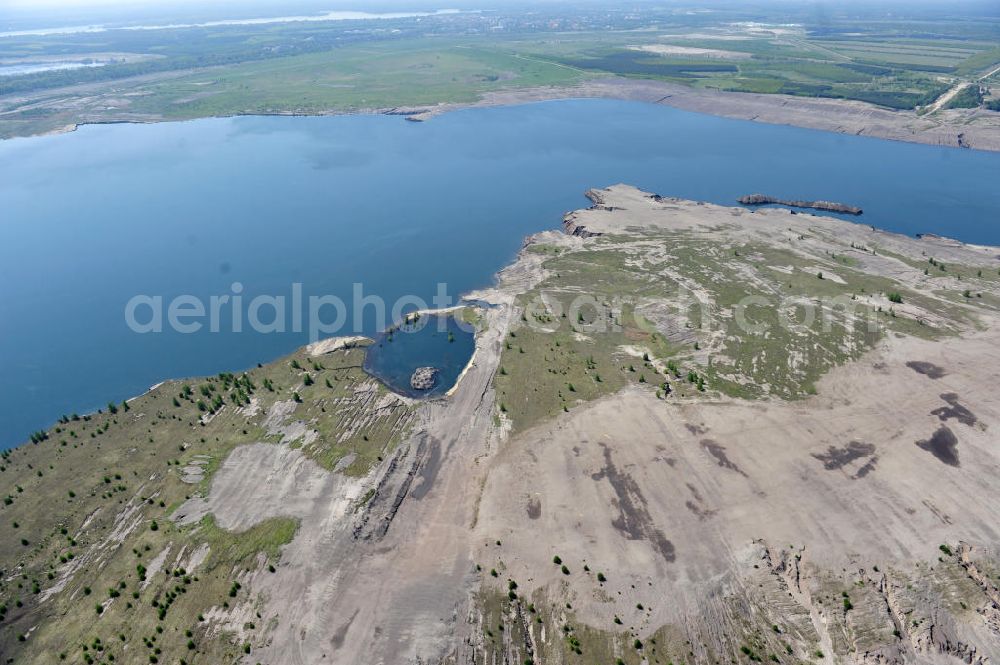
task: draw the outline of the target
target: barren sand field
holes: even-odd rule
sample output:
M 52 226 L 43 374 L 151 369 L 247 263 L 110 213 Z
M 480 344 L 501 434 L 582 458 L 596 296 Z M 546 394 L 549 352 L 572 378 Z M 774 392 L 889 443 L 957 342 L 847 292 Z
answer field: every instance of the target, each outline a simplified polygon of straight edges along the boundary
M 661 55 L 676 55 L 696 57 L 702 57 L 726 59 L 747 59 L 751 57 L 751 53 L 730 50 L 659 44 L 649 45 L 635 46 L 630 48 L 636 50 Z

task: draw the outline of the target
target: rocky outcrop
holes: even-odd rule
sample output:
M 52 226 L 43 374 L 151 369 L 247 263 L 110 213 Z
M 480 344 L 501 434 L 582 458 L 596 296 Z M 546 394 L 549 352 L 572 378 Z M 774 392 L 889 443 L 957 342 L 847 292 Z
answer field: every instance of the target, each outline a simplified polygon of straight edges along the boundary
M 576 213 L 574 212 L 564 216 L 562 224 L 564 232 L 568 235 L 585 238 L 603 235 L 601 233 L 588 231 L 586 227 L 580 224 Z
M 798 208 L 811 209 L 855 215 L 861 215 L 863 211 L 861 208 L 837 202 L 819 201 L 785 200 L 761 194 L 752 194 L 738 198 L 738 202 L 743 205 L 762 205 L 775 204 Z
M 436 377 L 439 371 L 436 367 L 420 367 L 415 370 L 411 377 L 410 382 L 411 387 L 415 390 L 428 390 L 433 387 L 436 381 Z

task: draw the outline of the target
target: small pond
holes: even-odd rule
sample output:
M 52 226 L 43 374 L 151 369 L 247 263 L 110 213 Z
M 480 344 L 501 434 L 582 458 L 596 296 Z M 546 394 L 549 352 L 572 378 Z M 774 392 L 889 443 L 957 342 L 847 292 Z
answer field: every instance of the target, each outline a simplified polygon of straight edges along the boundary
M 368 347 L 363 367 L 366 372 L 379 379 L 391 389 L 403 395 L 414 398 L 424 398 L 442 395 L 453 387 L 471 358 L 475 347 L 474 327 L 450 314 L 425 314 L 417 318 L 411 317 L 405 322 L 396 325 L 377 335 L 372 345 Z M 426 375 L 432 375 L 429 388 L 415 387 L 412 381 L 416 372 L 422 368 L 431 368 L 436 371 L 422 373 Z

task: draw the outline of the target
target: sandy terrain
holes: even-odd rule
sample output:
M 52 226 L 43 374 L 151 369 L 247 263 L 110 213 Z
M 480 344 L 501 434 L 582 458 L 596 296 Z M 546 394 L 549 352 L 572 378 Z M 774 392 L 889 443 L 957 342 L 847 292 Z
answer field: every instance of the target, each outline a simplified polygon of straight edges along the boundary
M 717 58 L 724 59 L 747 59 L 751 57 L 750 53 L 745 52 L 708 48 L 692 47 L 673 45 L 643 45 L 639 46 L 630 47 L 631 49 L 664 56 L 675 55 L 683 56 Z
M 1000 363 L 1000 335 L 993 331 L 948 346 L 909 339 L 890 341 L 864 361 L 832 372 L 820 385 L 820 396 L 803 402 L 665 404 L 646 390 L 628 390 L 516 438 L 493 462 L 480 506 L 477 541 L 503 540 L 499 553 L 510 576 L 533 588 L 548 587 L 578 608 L 578 617 L 594 626 L 610 626 L 615 615 L 635 617 L 636 602 L 652 606 L 637 626 L 645 638 L 663 623 L 701 623 L 714 609 L 705 599 L 719 593 L 731 569 L 744 567 L 755 540 L 777 548 L 793 545 L 810 565 L 839 572 L 844 566 L 883 569 L 935 558 L 938 544 L 962 539 L 983 543 L 1000 543 L 996 494 L 990 491 L 1000 467 L 993 431 L 1000 423 L 1000 400 L 983 388 L 983 367 Z M 958 465 L 945 463 L 918 445 L 944 425 L 956 434 Z M 604 596 L 595 597 L 593 577 L 577 574 L 566 577 L 550 561 L 556 553 L 578 573 L 584 564 L 609 574 Z M 976 417 L 972 425 L 936 415 L 950 393 Z M 994 658 L 1000 656 L 1000 639 L 983 627 L 963 636 Z M 939 379 L 922 376 L 906 365 L 908 361 L 932 363 L 946 374 Z M 483 547 L 478 557 L 492 566 L 499 548 Z
M 490 462 L 476 520 L 477 563 L 502 570 L 533 603 L 574 608 L 572 618 L 597 629 L 614 630 L 616 617 L 624 618 L 629 635 L 646 640 L 666 624 L 681 632 L 696 659 L 710 662 L 721 652 L 738 651 L 732 636 L 781 623 L 781 634 L 795 634 L 841 662 L 989 662 L 1000 657 L 1000 608 L 993 583 L 962 587 L 979 576 L 968 569 L 934 571 L 940 543 L 970 542 L 970 551 L 997 551 L 1000 535 L 995 519 L 1000 501 L 992 490 L 1000 465 L 994 431 L 1000 424 L 1000 401 L 989 388 L 1000 360 L 1000 330 L 996 314 L 984 313 L 977 328 L 943 342 L 890 335 L 860 361 L 835 369 L 819 382 L 817 396 L 797 402 L 713 399 L 660 400 L 650 388 L 633 386 L 510 439 Z M 652 196 L 630 187 L 617 186 L 588 193 L 596 206 L 567 215 L 567 231 L 642 235 L 642 228 L 686 229 L 737 242 L 815 229 L 820 219 L 776 210 L 753 212 Z M 871 241 L 911 256 L 924 252 L 997 270 L 996 250 L 935 238 L 914 239 L 876 232 L 862 225 L 823 218 L 832 237 Z M 916 285 L 923 272 L 899 268 L 899 261 L 872 256 L 865 269 Z M 459 657 L 492 652 L 479 633 L 486 628 L 474 619 Z M 528 648 L 547 653 L 545 632 L 530 630 L 522 645 L 504 643 L 506 656 Z M 853 614 L 825 604 L 853 585 Z M 963 594 L 960 611 L 951 610 L 954 595 Z M 607 575 L 606 584 L 595 581 L 597 571 Z M 557 555 L 570 572 L 552 563 Z
M 872 244 L 904 255 L 933 256 L 945 261 L 978 265 L 999 266 L 997 248 L 963 243 L 940 236 L 927 234 L 914 238 L 879 230 L 864 224 L 808 213 L 794 213 L 782 208 L 763 208 L 755 210 L 653 195 L 628 185 L 619 184 L 607 188 L 587 191 L 587 196 L 596 204 L 590 208 L 570 212 L 564 218 L 564 229 L 570 233 L 621 233 L 633 229 L 656 229 L 717 231 L 724 231 L 725 237 L 745 239 L 757 236 L 774 242 L 790 233 L 815 234 L 816 229 L 822 229 L 829 238 L 849 239 L 859 244 Z M 910 271 L 901 270 L 899 264 L 877 255 L 861 254 L 865 270 L 903 280 Z M 820 248 L 826 239 L 816 237 L 813 247 Z M 807 244 L 814 239 L 803 239 Z
M 340 349 L 351 348 L 368 344 L 372 342 L 370 338 L 363 336 L 342 336 L 340 337 L 333 337 L 314 342 L 307 347 L 307 351 L 311 356 L 316 357 L 326 354 L 332 353 Z

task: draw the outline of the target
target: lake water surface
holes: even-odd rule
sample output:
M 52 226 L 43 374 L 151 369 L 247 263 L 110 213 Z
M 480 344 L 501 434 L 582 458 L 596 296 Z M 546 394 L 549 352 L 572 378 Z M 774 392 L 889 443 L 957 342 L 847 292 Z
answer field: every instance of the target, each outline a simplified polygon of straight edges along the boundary
M 558 227 L 563 212 L 588 205 L 583 191 L 623 181 L 660 194 L 731 204 L 740 196 L 757 191 L 786 198 L 837 200 L 865 208 L 861 222 L 905 233 L 933 232 L 974 242 L 1000 244 L 1000 154 L 901 143 L 718 118 L 651 105 L 606 100 L 570 100 L 502 108 L 465 110 L 416 124 L 391 116 L 299 117 L 247 117 L 149 125 L 89 126 L 67 135 L 0 141 L 0 447 L 14 445 L 64 413 L 88 411 L 139 393 L 162 379 L 237 370 L 273 359 L 309 341 L 307 330 L 266 333 L 233 332 L 227 319 L 217 332 L 137 334 L 125 324 L 124 305 L 136 294 L 162 297 L 165 303 L 184 293 L 205 301 L 213 295 L 232 294 L 237 281 L 246 300 L 262 294 L 291 297 L 296 282 L 305 296 L 330 293 L 351 304 L 356 286 L 391 303 L 408 294 L 430 303 L 441 282 L 452 297 L 490 282 L 493 274 L 514 256 L 525 234 Z M 344 331 L 375 335 L 381 326 L 374 306 L 346 317 L 356 323 Z

